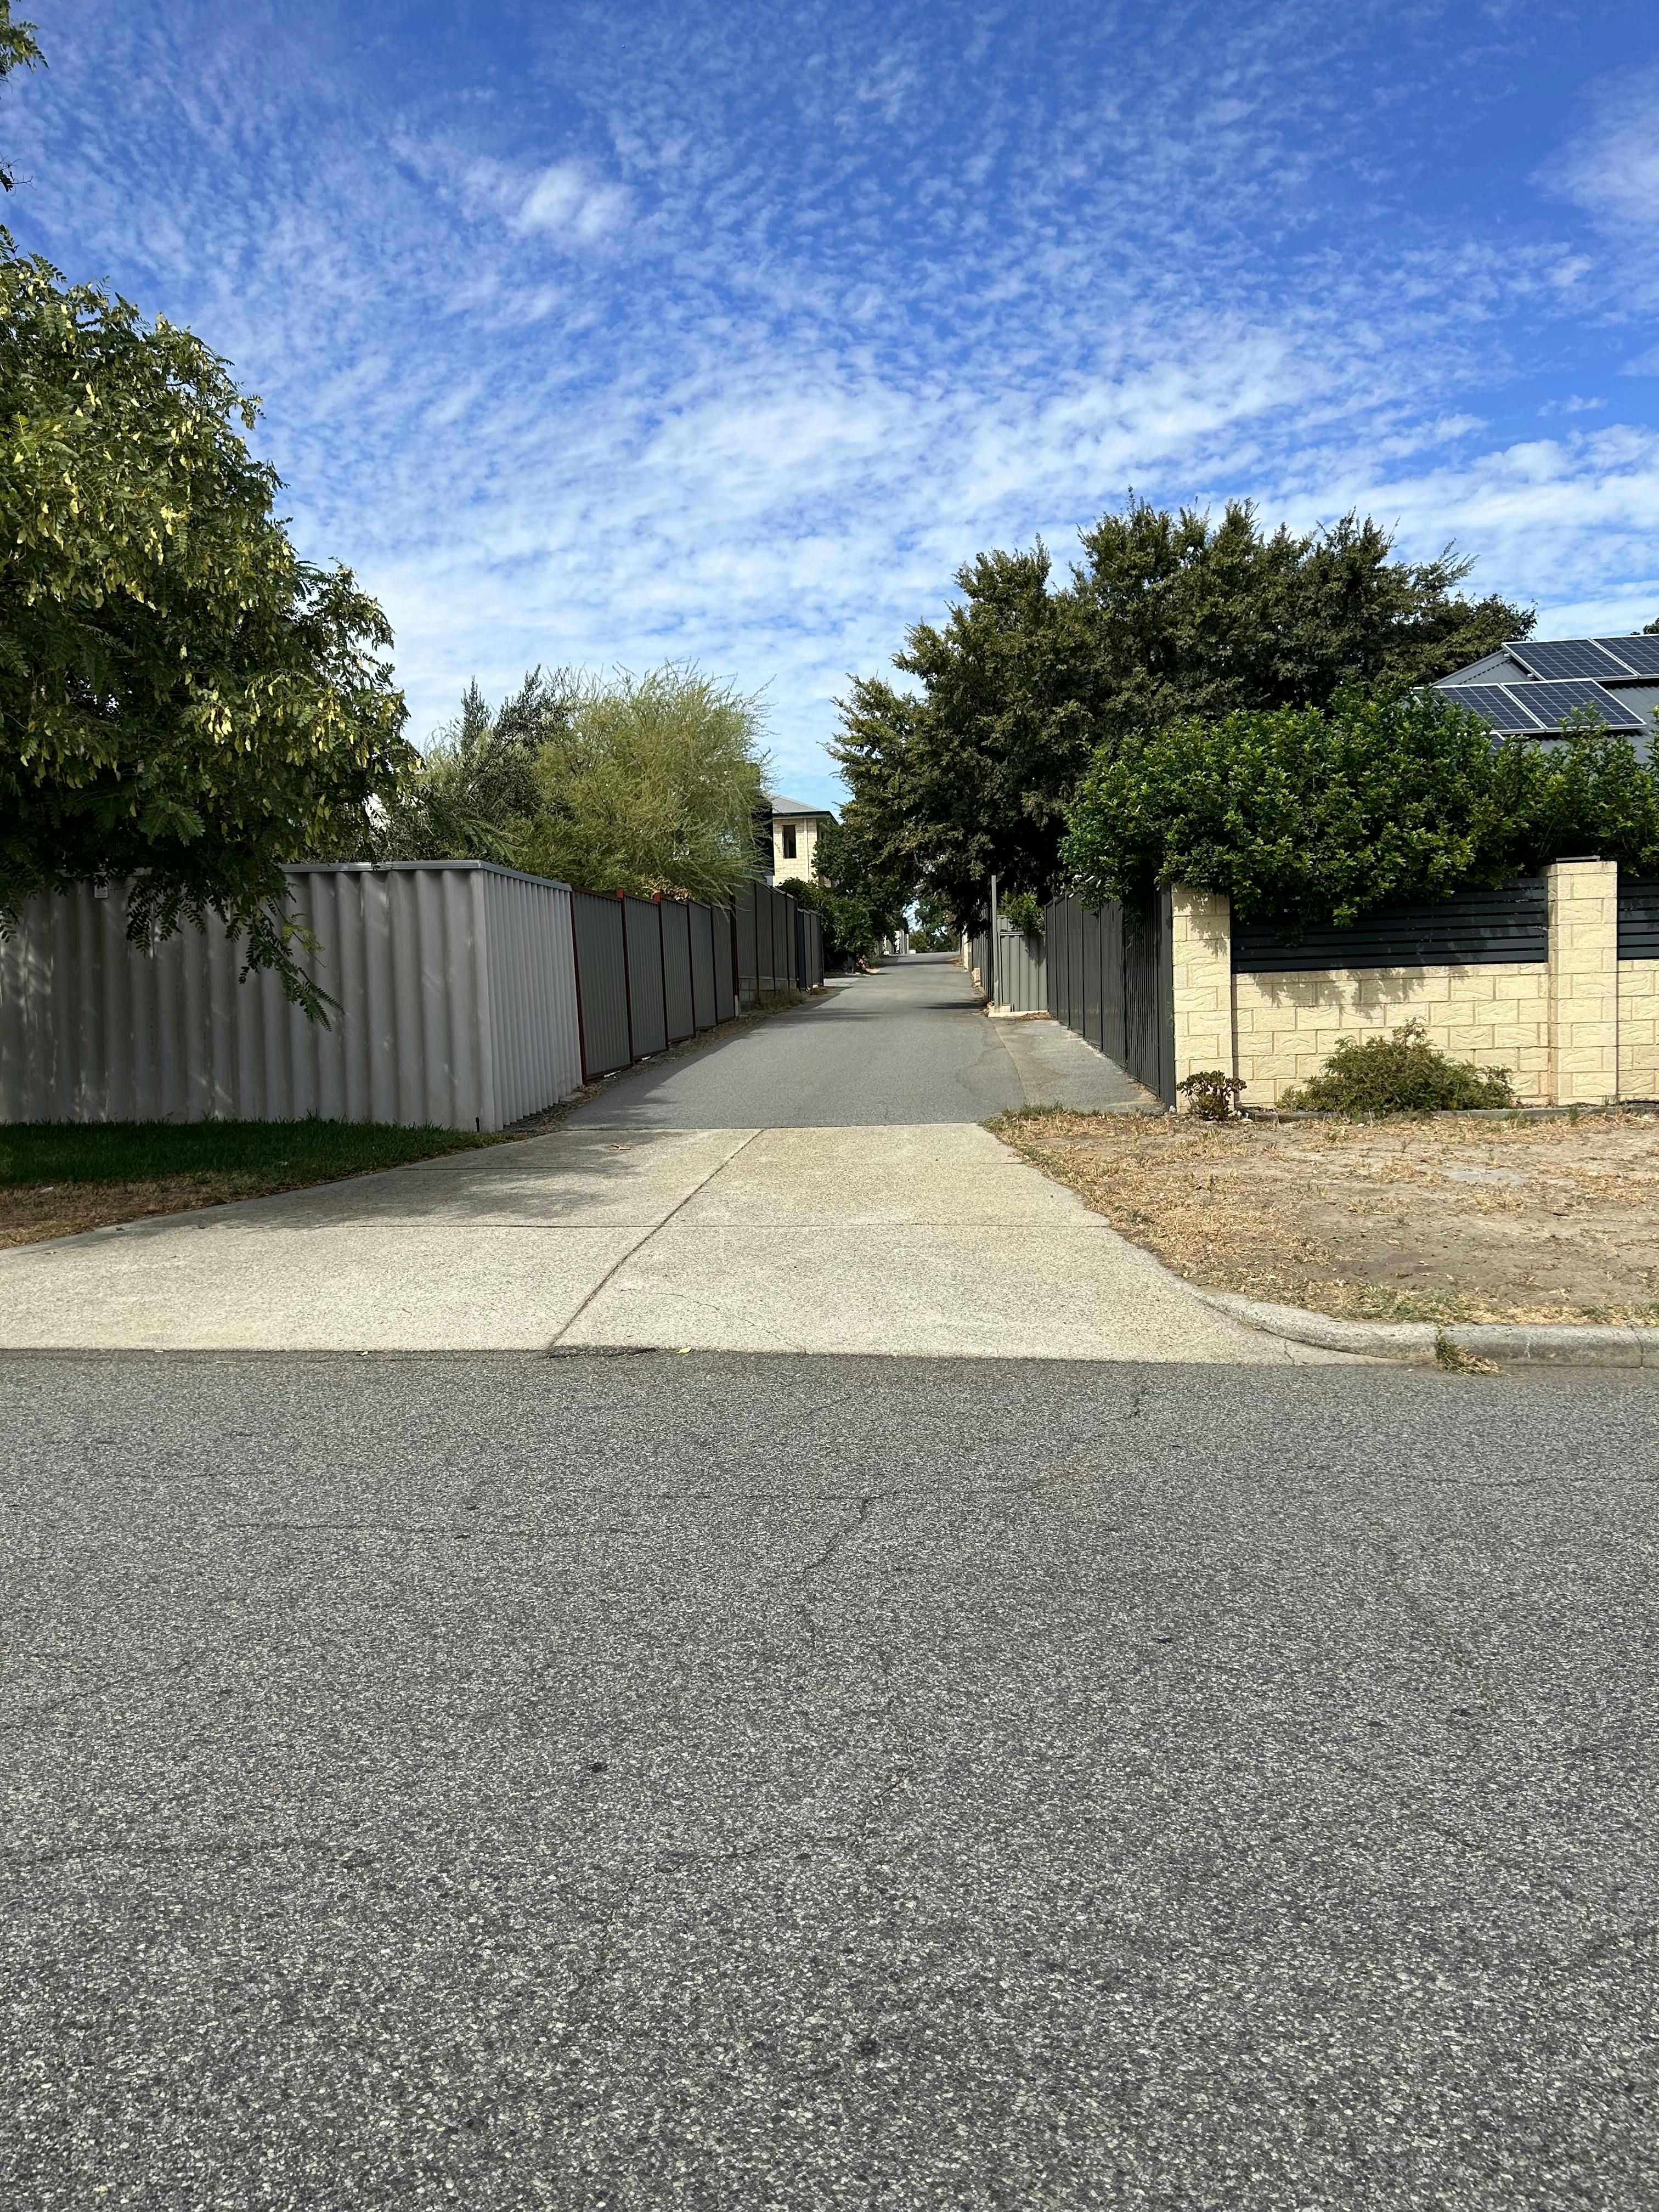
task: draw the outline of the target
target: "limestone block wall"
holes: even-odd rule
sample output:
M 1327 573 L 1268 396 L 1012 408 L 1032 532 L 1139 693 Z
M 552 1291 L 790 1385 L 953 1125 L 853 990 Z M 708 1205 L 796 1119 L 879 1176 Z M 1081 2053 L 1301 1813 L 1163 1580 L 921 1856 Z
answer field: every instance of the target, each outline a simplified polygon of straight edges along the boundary
M 1175 1079 L 1177 1085 L 1192 1073 L 1231 1067 L 1234 1030 L 1230 903 L 1227 896 L 1176 887 L 1172 893 L 1170 915 L 1175 1049 Z
M 1619 1091 L 1620 1097 L 1659 1099 L 1659 958 L 1623 960 L 1618 963 L 1618 1030 Z
M 1415 1018 L 1425 1022 L 1430 1042 L 1452 1057 L 1510 1069 L 1517 1097 L 1527 1103 L 1553 1103 L 1550 969 L 1546 963 L 1236 975 L 1231 977 L 1236 1073 L 1247 1085 L 1241 1103 L 1258 1107 L 1277 1104 L 1285 1091 L 1317 1073 L 1340 1039 L 1382 1035 Z
M 1538 1104 L 1601 1104 L 1620 1097 L 1659 1098 L 1659 959 L 1618 959 L 1618 874 L 1613 864 L 1589 859 L 1558 861 L 1547 870 L 1548 959 L 1537 961 L 1234 973 L 1228 900 L 1176 887 L 1171 897 L 1174 994 L 1174 1054 L 1177 1082 L 1198 1069 L 1230 1069 L 1245 1083 L 1244 1104 L 1266 1108 L 1318 1072 L 1341 1039 L 1363 1040 L 1419 1019 L 1431 1043 L 1452 1058 L 1510 1070 L 1519 1101 Z
M 1547 871 L 1549 908 L 1551 1018 L 1550 1043 L 1554 1071 L 1554 1103 L 1603 1103 L 1619 1092 L 1618 871 L 1614 863 L 1591 860 L 1558 862 Z

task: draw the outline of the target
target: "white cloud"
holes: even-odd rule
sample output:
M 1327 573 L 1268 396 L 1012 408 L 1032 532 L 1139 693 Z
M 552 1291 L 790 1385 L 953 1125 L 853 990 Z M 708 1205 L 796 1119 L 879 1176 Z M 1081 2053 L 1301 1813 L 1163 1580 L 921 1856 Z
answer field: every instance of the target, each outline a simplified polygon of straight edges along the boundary
M 1553 173 L 1558 186 L 1606 226 L 1650 238 L 1659 225 L 1659 65 L 1609 80 L 1594 89 L 1590 99 L 1591 119 L 1567 146 Z
M 470 675 L 499 692 L 534 661 L 631 664 L 690 654 L 769 699 L 781 779 L 820 792 L 834 699 L 849 671 L 883 665 L 915 620 L 940 614 L 957 566 L 982 546 L 1045 538 L 1063 568 L 1076 532 L 1126 492 L 1214 506 L 1236 493 L 1302 524 L 1368 507 L 1422 555 L 1454 535 L 1481 560 L 1477 585 L 1554 605 L 1616 605 L 1640 614 L 1659 510 L 1659 448 L 1649 433 L 1597 419 L 1592 434 L 1508 444 L 1491 430 L 1516 333 L 1595 316 L 1601 259 L 1555 234 L 1513 256 L 1448 221 L 1381 219 L 1333 241 L 1297 225 L 1326 211 L 1326 170 L 1375 128 L 1386 92 L 1361 7 L 1336 21 L 1321 0 L 1243 0 L 1156 41 L 1124 40 L 1097 8 L 1056 0 L 1033 40 L 1015 12 L 979 11 L 958 40 L 867 0 L 781 0 L 761 11 L 699 0 L 586 12 L 549 0 L 540 75 L 464 100 L 451 73 L 386 82 L 359 61 L 362 14 L 308 0 L 307 39 L 337 13 L 340 35 L 315 64 L 273 0 L 82 0 L 88 28 L 7 106 L 22 167 L 42 179 L 11 210 L 29 243 L 198 326 L 269 403 L 264 439 L 307 554 L 349 560 L 388 608 L 418 734 L 448 715 Z M 1491 70 L 1438 33 L 1425 48 L 1457 107 L 1484 96 Z
M 629 215 L 631 197 L 623 185 L 592 179 L 577 163 L 564 161 L 544 169 L 523 198 L 517 217 L 520 229 L 544 231 L 587 245 L 618 228 Z

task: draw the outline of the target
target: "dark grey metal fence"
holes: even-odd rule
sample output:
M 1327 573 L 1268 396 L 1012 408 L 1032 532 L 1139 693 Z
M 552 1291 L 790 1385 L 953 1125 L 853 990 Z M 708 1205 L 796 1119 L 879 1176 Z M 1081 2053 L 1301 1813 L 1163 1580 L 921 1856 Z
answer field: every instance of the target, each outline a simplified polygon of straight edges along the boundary
M 1659 959 L 1659 881 L 1629 878 L 1621 868 L 1619 879 L 1617 957 L 1620 960 Z
M 1493 889 L 1479 888 L 1457 891 L 1443 900 L 1389 905 L 1368 910 L 1345 929 L 1328 925 L 1310 927 L 1292 944 L 1272 924 L 1236 923 L 1232 934 L 1232 967 L 1237 973 L 1272 973 L 1544 962 L 1549 957 L 1547 888 L 1543 876 L 1519 877 Z M 1625 905 L 1621 884 L 1621 935 Z
M 752 1006 L 757 995 L 759 968 L 758 961 L 757 885 L 751 884 L 743 886 L 734 897 L 733 907 L 738 996 L 741 1006 Z
M 1139 927 L 1126 927 L 1123 910 L 1115 901 L 1091 909 L 1075 896 L 1050 902 L 1045 911 L 1045 949 L 1048 1012 L 1170 1104 L 1174 1101 L 1174 1005 L 1169 893 L 1164 892 Z
M 669 1041 L 667 1036 L 660 909 L 656 902 L 629 896 L 622 901 L 624 919 L 629 1008 L 632 1054 L 635 1060 L 662 1051 Z
M 579 1020 L 583 1076 L 585 1082 L 630 1064 L 633 1057 L 629 1029 L 623 908 L 618 899 L 577 890 L 572 894 Z
M 668 1041 L 673 1044 L 694 1035 L 696 1025 L 692 987 L 690 910 L 683 902 L 664 900 L 659 907 L 663 950 L 665 1017 Z
M 712 1028 L 716 1019 L 715 1003 L 714 915 L 708 905 L 695 902 L 688 907 L 694 1021 L 698 1030 Z
M 729 908 L 713 908 L 714 957 L 715 1012 L 717 1023 L 732 1018 L 738 1010 L 738 980 L 736 954 L 736 923 L 733 911 Z

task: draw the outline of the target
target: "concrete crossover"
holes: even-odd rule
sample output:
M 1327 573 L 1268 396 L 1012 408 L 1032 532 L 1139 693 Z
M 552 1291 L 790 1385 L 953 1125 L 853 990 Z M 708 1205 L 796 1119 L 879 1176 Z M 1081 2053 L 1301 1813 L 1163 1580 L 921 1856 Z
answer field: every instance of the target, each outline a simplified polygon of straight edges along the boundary
M 1114 1065 L 1052 1024 L 996 1024 L 981 1013 L 961 969 L 918 961 L 860 981 L 691 1057 L 641 1068 L 550 1133 L 311 1189 L 120 1226 L 0 1254 L 0 1349 L 494 1351 L 637 1346 L 760 1352 L 1315 1363 L 1333 1358 L 1205 1307 L 1150 1258 L 976 1125 L 1000 1104 L 1133 1104 L 1146 1096 Z
M 638 1134 L 577 1120 L 545 1136 L 293 1194 L 109 1229 L 0 1254 L 0 1344 L 8 1348 L 467 1350 L 640 1346 L 770 1351 L 1275 1362 L 1322 1358 L 1207 1309 L 1079 1202 L 972 1124 L 820 1129 L 697 1129 Z

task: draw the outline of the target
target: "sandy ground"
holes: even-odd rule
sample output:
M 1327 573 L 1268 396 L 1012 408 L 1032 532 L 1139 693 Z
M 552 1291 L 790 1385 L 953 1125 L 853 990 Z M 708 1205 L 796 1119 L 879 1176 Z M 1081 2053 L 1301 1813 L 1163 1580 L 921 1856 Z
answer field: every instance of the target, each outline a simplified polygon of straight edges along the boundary
M 1659 1325 L 1659 1114 L 1650 1111 L 1533 1121 L 1444 1115 L 1381 1121 L 1206 1124 L 1183 1120 L 1039 1112 L 1005 1116 L 992 1127 L 1024 1157 L 1076 1191 L 1116 1228 L 1195 1283 L 1342 1316 L 1418 1321 L 1614 1322 Z

